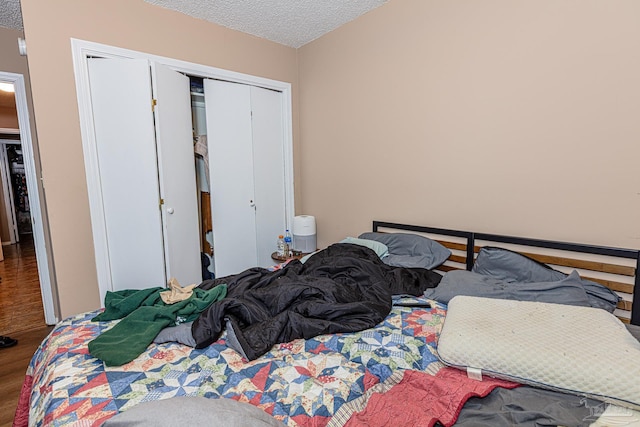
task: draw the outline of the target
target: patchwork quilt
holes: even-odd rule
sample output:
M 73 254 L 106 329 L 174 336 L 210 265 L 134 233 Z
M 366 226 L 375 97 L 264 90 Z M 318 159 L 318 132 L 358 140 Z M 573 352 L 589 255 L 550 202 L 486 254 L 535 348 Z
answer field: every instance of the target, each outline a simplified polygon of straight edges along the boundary
M 205 349 L 194 349 L 177 343 L 153 344 L 135 360 L 122 366 L 108 367 L 88 353 L 88 342 L 118 322 L 90 322 L 99 311 L 86 313 L 62 321 L 43 342 L 31 361 L 17 413 L 16 424 L 25 423 L 28 414 L 28 424 L 36 426 L 98 426 L 106 420 L 142 402 L 181 396 L 203 396 L 209 398 L 228 398 L 253 404 L 289 426 L 325 426 L 344 403 L 368 398 L 366 393 L 377 385 L 391 379 L 394 374 L 412 371 L 434 376 L 443 368 L 436 355 L 435 345 L 446 311 L 444 306 L 434 302 L 412 297 L 399 302 L 422 305 L 417 307 L 395 305 L 387 318 L 376 327 L 355 333 L 323 335 L 307 340 L 300 339 L 276 345 L 266 354 L 253 361 L 248 361 L 226 345 L 226 334 Z

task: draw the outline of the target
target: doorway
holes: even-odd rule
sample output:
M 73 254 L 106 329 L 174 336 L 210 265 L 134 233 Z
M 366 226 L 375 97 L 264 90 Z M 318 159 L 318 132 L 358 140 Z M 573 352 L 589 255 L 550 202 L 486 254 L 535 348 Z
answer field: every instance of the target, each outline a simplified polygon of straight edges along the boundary
M 14 154 L 21 157 L 24 176 L 20 178 L 24 192 L 22 201 L 23 207 L 28 208 L 28 220 L 30 224 L 40 285 L 40 290 L 44 311 L 45 323 L 54 325 L 59 320 L 55 309 L 49 262 L 45 240 L 43 209 L 40 196 L 41 188 L 38 184 L 37 170 L 31 131 L 24 76 L 20 74 L 5 72 L 0 72 L 0 84 L 13 90 L 17 120 L 17 128 L 13 127 L 0 129 L 0 133 L 7 135 L 15 135 L 10 139 L 19 140 L 19 149 L 16 141 L 17 150 Z
M 0 234 L 3 245 L 20 243 L 22 237 L 26 236 L 28 240 L 32 240 L 32 227 L 30 215 L 30 205 L 28 199 L 28 192 L 21 143 L 19 139 L 9 139 L 0 137 L 0 175 L 2 179 L 2 199 L 5 209 L 0 212 Z

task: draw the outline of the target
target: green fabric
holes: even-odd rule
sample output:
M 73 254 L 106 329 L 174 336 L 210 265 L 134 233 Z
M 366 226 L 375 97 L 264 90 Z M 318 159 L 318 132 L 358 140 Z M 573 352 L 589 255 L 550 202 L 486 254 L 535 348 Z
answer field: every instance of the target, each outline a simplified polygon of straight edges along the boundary
M 142 290 L 126 290 L 114 292 L 107 292 L 105 299 L 105 311 L 92 319 L 94 321 L 122 320 L 113 327 L 89 342 L 88 348 L 91 355 L 102 360 L 108 366 L 119 366 L 129 362 L 142 353 L 162 329 L 175 323 L 179 315 L 184 322 L 195 320 L 201 312 L 214 302 L 226 297 L 227 285 L 219 285 L 209 290 L 195 288 L 192 295 L 189 299 L 172 304 L 165 304 L 162 300 L 160 294 L 166 288 L 154 288 Z

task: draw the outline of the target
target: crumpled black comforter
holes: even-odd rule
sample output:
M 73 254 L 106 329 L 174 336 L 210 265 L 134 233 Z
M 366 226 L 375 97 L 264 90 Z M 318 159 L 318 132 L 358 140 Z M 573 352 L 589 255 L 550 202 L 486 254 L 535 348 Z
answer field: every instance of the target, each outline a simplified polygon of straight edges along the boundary
M 387 316 L 392 306 L 392 295 L 402 294 L 421 295 L 426 288 L 437 286 L 441 278 L 439 274 L 425 269 L 394 267 L 384 264 L 371 249 L 353 244 L 340 243 L 331 246 L 315 254 L 303 264 L 299 260 L 292 261 L 280 270 L 272 271 L 261 268 L 251 268 L 239 274 L 202 282 L 199 287 L 208 289 L 225 282 L 228 287 L 227 297 L 208 307 L 192 325 L 192 335 L 196 342 L 196 348 L 204 348 L 218 339 L 226 324 L 231 327 L 236 340 L 249 360 L 254 360 L 268 351 L 274 344 L 286 342 L 299 338 L 309 338 L 322 334 L 359 331 L 375 326 Z

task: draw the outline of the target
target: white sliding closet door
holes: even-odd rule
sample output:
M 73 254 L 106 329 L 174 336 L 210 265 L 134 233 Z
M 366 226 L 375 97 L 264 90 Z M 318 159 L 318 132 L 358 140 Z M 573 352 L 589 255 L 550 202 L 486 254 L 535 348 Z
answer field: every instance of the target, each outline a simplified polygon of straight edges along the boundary
M 253 163 L 250 86 L 214 80 L 204 79 L 207 136 L 210 173 L 211 202 L 215 270 L 217 278 L 237 273 L 257 265 L 257 254 Z
M 200 243 L 190 100 L 189 78 L 157 63 L 152 68 L 147 60 L 101 58 L 88 60 L 101 198 L 110 277 L 109 290 L 140 289 L 166 285 L 169 278 L 174 276 L 183 285 L 201 282 Z M 152 107 L 152 99 L 156 99 L 156 107 Z
M 154 123 L 151 102 L 152 97 L 149 64 L 147 60 L 115 59 L 96 59 L 88 59 L 91 97 L 94 125 L 105 233 L 108 247 L 108 259 L 111 283 L 111 290 L 140 289 L 156 286 L 162 286 L 166 283 L 165 274 L 161 217 L 158 205 L 160 197 L 159 192 Z
M 256 235 L 258 259 L 258 265 L 267 266 L 275 264 L 270 255 L 274 252 L 275 242 L 278 235 L 283 233 L 286 227 L 285 204 L 285 176 L 283 136 L 282 101 L 281 92 L 251 86 L 252 127 L 253 131 L 254 180 L 256 211 Z
M 155 109 L 160 191 L 163 199 L 161 210 L 165 239 L 164 243 L 168 278 L 175 277 L 184 286 L 202 281 L 200 250 L 199 223 L 191 110 L 190 82 L 188 77 L 160 64 L 152 64 L 154 94 L 157 101 Z
M 217 277 L 237 273 L 247 268 L 258 266 L 266 267 L 274 264 L 270 254 L 275 251 L 277 235 L 284 233 L 286 227 L 284 147 L 282 93 L 247 85 L 204 79 L 210 170 L 215 270 Z

